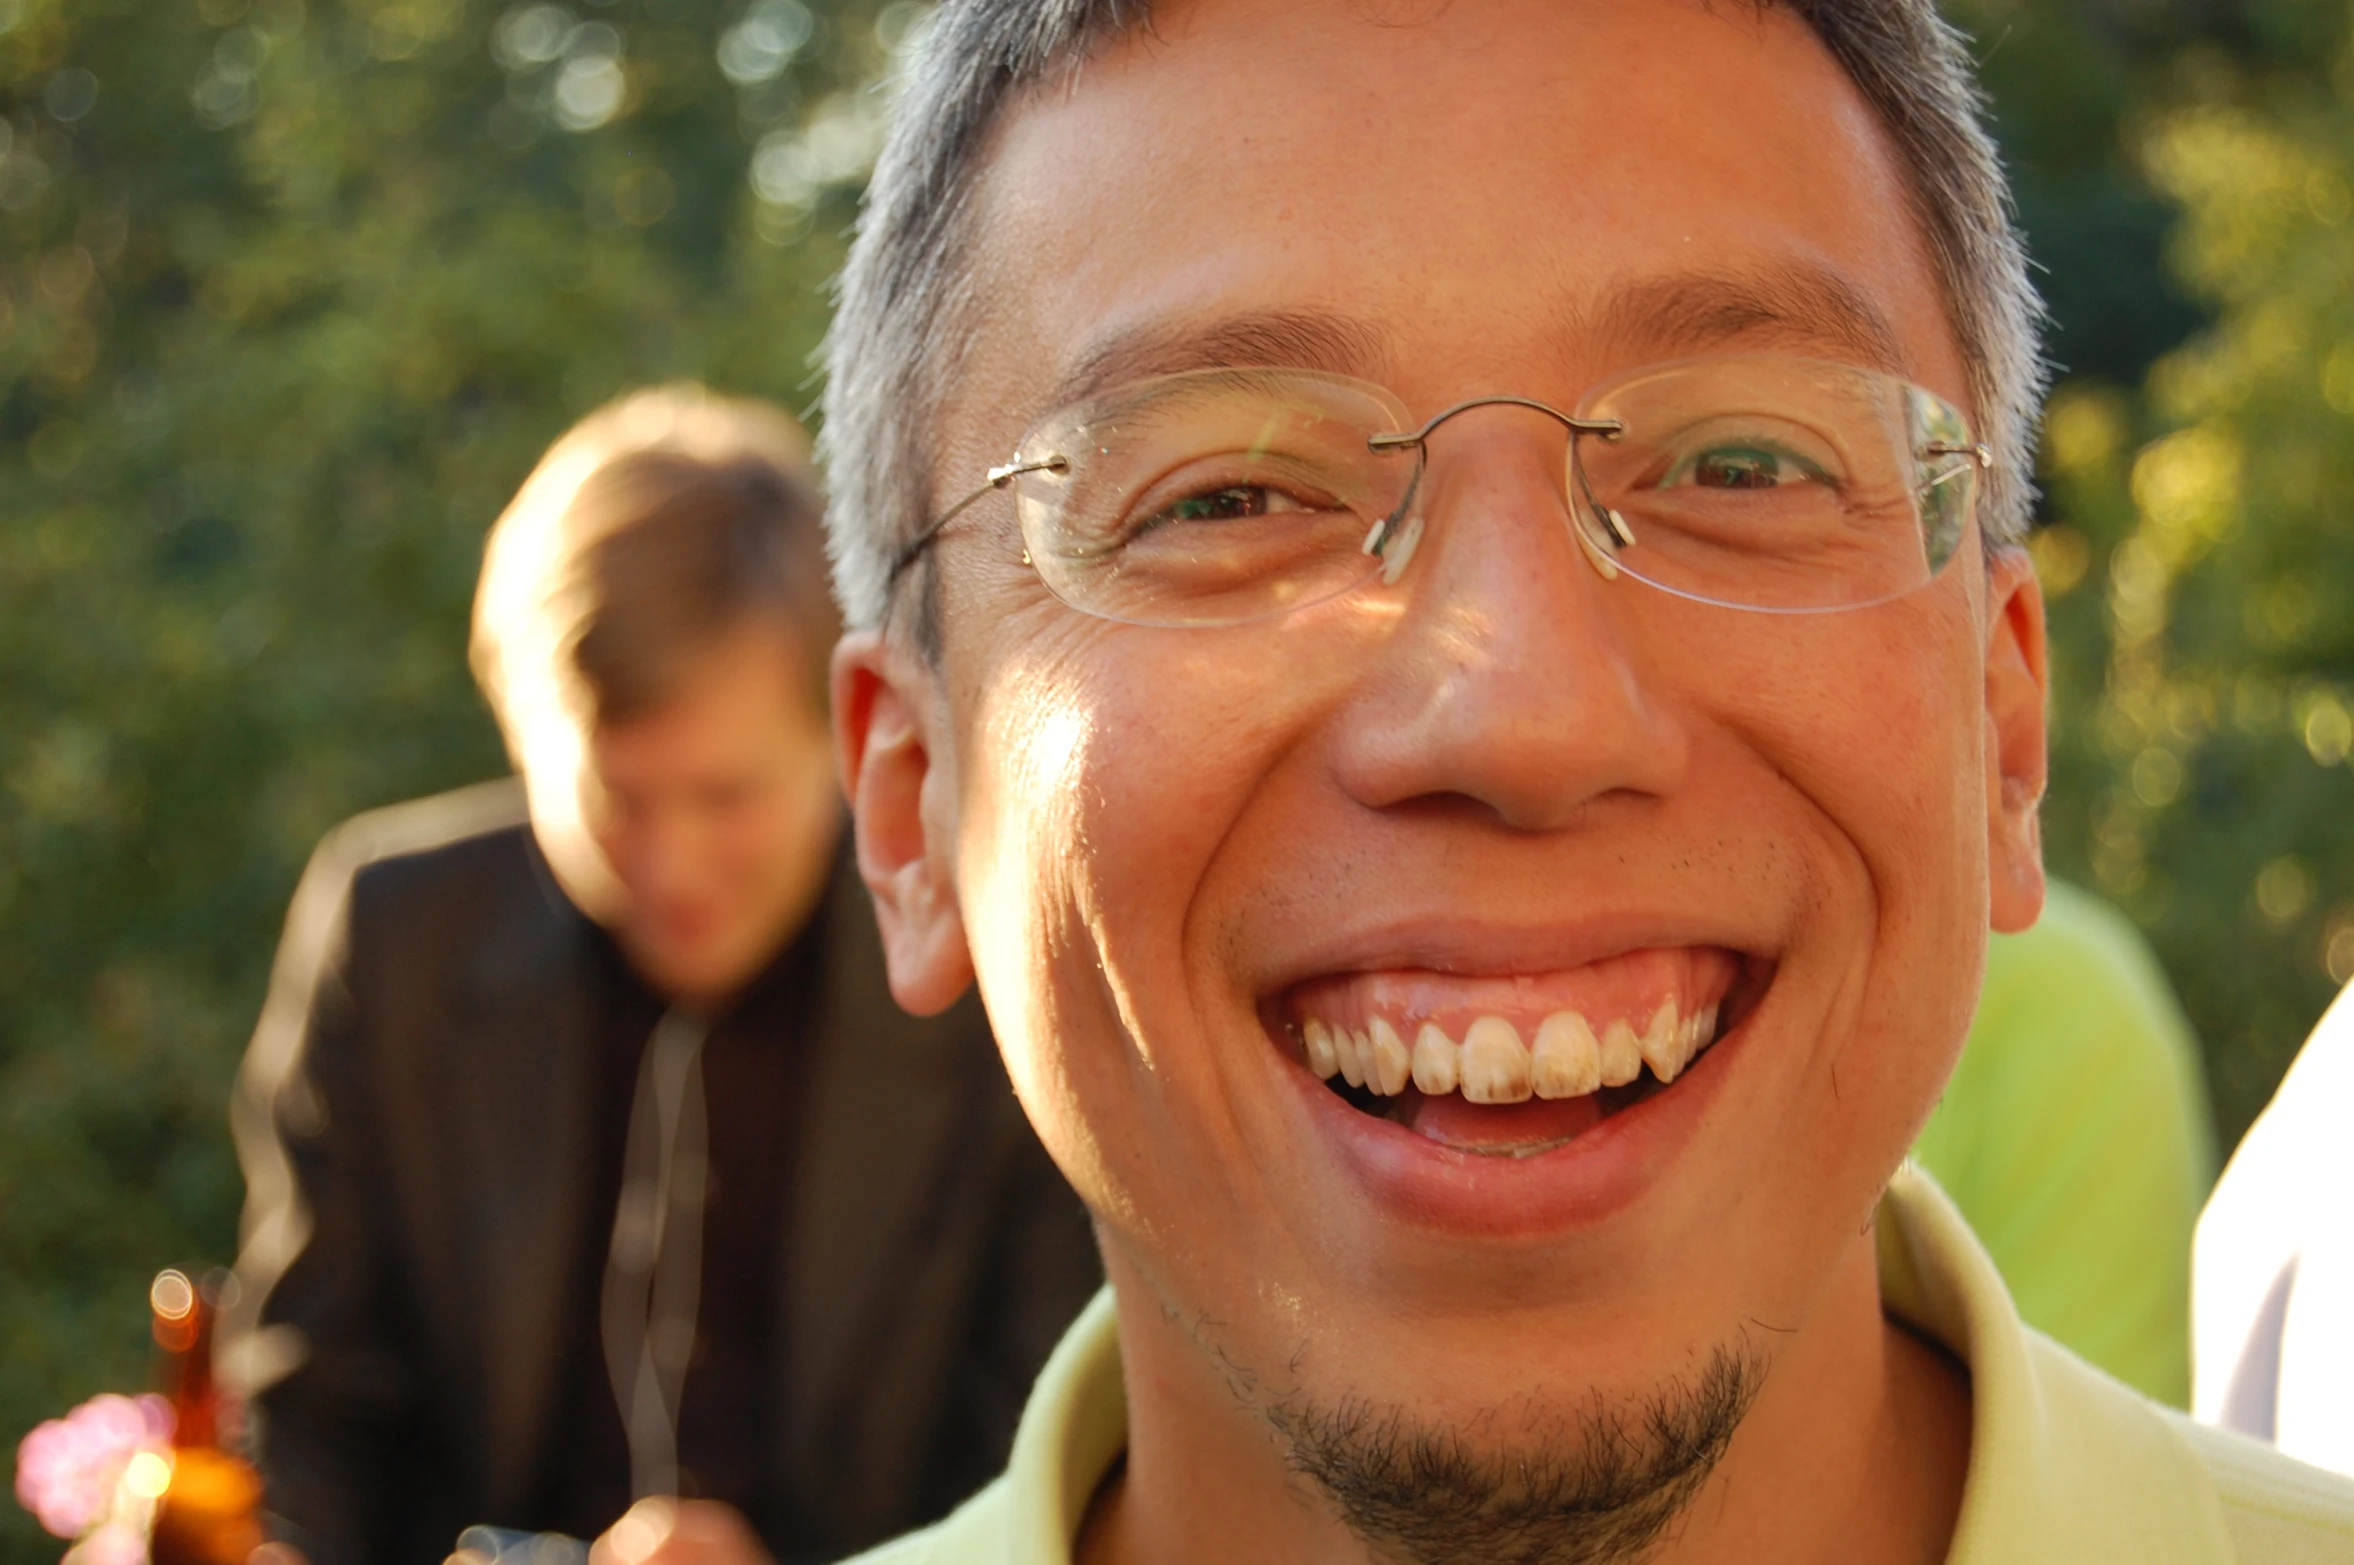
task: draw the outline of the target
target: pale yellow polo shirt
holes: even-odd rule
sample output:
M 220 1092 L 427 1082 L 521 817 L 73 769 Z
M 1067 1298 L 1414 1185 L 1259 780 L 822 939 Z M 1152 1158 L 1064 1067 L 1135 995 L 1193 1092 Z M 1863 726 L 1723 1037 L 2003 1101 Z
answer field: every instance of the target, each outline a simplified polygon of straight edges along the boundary
M 1888 1312 L 1944 1344 L 1970 1368 L 1974 1397 L 1973 1452 L 1948 1565 L 2354 1565 L 2354 1485 L 2239 1437 L 2194 1424 L 2103 1375 L 2022 1324 L 1991 1261 L 1942 1191 L 1908 1164 L 1881 1202 L 1878 1224 L 1881 1284 Z M 1007 1472 L 938 1525 L 860 1557 L 862 1565 L 1069 1565 L 1073 1540 L 1100 1481 L 1126 1447 L 1126 1415 L 1114 1312 L 1108 1289 L 1075 1322 L 1040 1377 L 1022 1418 Z

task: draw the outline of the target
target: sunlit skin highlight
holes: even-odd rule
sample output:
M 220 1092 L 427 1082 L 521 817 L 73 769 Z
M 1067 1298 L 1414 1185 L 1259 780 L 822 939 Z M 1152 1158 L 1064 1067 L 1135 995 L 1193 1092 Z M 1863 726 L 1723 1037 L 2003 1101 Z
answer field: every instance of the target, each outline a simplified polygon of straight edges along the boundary
M 1931 587 L 1868 611 L 1768 619 L 1603 580 L 1574 539 L 1563 503 L 1560 424 L 1520 409 L 1462 414 L 1435 440 L 1423 503 L 1432 527 L 1405 577 L 1279 618 L 1211 631 L 1126 627 L 1071 611 L 1023 565 L 1008 507 L 985 502 L 935 548 L 942 651 L 936 667 L 898 630 L 848 637 L 835 665 L 837 734 L 901 1001 L 935 1010 L 978 977 L 1026 1109 L 1099 1218 L 1118 1299 L 1132 1423 L 1125 1479 L 1100 1497 L 1082 1549 L 1089 1560 L 1364 1560 L 1365 1547 L 1295 1475 L 1252 1403 L 1365 1399 L 1499 1445 L 1595 1404 L 1632 1405 L 1732 1344 L 1771 1370 L 1716 1476 L 1663 1540 L 1662 1560 L 1942 1559 L 1968 1444 L 1968 1387 L 1949 1363 L 1880 1316 L 1870 1212 L 1960 1049 L 1988 927 L 2023 928 L 2041 897 L 2032 812 L 2043 780 L 2041 609 L 2022 559 L 1971 545 Z M 1355 322 L 1368 362 L 1317 365 L 1380 382 L 1417 417 L 1499 390 L 1570 406 L 1598 378 L 1676 355 L 1762 347 L 1854 361 L 1857 347 L 1798 320 L 1715 341 L 1662 321 L 1630 334 L 1615 303 L 1666 275 L 1827 271 L 1889 323 L 1894 370 L 1967 408 L 1967 379 L 1887 146 L 1836 66 L 1788 15 L 1618 0 L 1438 8 L 1380 27 L 1350 4 L 1160 6 L 1152 40 L 1119 45 L 1003 123 L 983 192 L 986 313 L 945 416 L 937 474 L 945 501 L 1012 447 L 1058 384 L 1121 334 L 1293 311 Z M 1541 1156 L 1515 1160 L 1456 1151 L 1351 1107 L 1309 1073 L 1266 1018 L 1302 985 L 1552 979 L 1633 951 L 1729 951 L 1762 977 L 1733 1030 L 1673 1086 Z

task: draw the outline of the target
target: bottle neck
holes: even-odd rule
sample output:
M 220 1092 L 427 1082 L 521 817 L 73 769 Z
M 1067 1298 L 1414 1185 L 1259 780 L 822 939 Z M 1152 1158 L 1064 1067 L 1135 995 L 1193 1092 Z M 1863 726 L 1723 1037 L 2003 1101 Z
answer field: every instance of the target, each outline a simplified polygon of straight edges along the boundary
M 158 1312 L 154 1319 L 154 1337 L 162 1353 L 158 1388 L 169 1398 L 175 1417 L 172 1445 L 178 1449 L 215 1448 L 220 1438 L 220 1395 L 214 1379 L 212 1358 L 214 1307 L 200 1295 L 191 1300 L 185 1313 L 174 1317 Z

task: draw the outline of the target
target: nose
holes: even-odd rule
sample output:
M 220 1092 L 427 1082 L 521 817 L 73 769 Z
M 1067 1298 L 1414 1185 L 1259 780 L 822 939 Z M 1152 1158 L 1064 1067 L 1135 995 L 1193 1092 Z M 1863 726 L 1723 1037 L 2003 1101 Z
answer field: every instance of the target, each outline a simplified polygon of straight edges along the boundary
M 635 896 L 657 906 L 691 892 L 696 881 L 694 831 L 675 804 L 665 801 L 660 805 L 641 806 L 623 828 L 614 856 L 623 879 Z
M 1425 524 L 1414 567 L 1395 588 L 1407 601 L 1344 716 L 1338 761 L 1341 784 L 1359 803 L 1380 810 L 1432 805 L 1479 814 L 1518 831 L 1551 831 L 1575 823 L 1599 800 L 1665 795 L 1688 763 L 1689 737 L 1650 684 L 1627 636 L 1630 593 L 1605 581 L 1575 534 L 1564 488 L 1566 431 L 1534 413 L 1498 409 L 1454 420 L 1434 448 L 1419 500 Z

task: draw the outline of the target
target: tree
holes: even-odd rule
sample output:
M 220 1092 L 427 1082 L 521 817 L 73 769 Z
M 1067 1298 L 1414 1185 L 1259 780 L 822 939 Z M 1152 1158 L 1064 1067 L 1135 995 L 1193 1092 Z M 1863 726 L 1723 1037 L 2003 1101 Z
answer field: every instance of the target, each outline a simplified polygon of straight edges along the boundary
M 2054 776 L 2045 819 L 2050 864 L 2121 903 L 2150 933 L 2205 1044 L 2222 1145 L 2229 1148 L 2262 1105 L 2337 985 L 2354 976 L 2354 793 L 2344 770 L 2354 639 L 2343 605 L 2354 582 L 2354 532 L 2329 483 L 2347 470 L 2345 419 L 2354 399 L 2354 313 L 2345 302 L 2354 93 L 2340 8 L 2283 0 L 2225 6 L 1971 1 L 1961 9 L 1980 40 L 1998 124 L 2053 313 L 2057 377 L 2041 452 L 2046 526 L 2032 541 L 2051 607 L 2055 645 Z
M 2334 989 L 2354 976 L 2354 688 L 2354 505 L 2345 498 L 2354 476 L 2354 251 L 2347 228 L 2354 200 L 2354 73 L 2265 72 L 2209 54 L 2192 59 L 2177 102 L 2149 119 L 2138 140 L 2142 164 L 2185 213 L 2173 247 L 2177 269 L 2216 310 L 2212 326 L 2156 363 L 2138 405 L 2093 388 L 2071 388 L 2053 403 L 2046 457 L 2058 508 L 2071 526 L 2046 553 L 2098 565 L 2085 582 L 2106 634 L 2104 661 L 2079 668 L 2071 815 L 2054 832 L 2151 931 L 2207 1036 L 2221 1120 L 2235 1134 L 2262 1104 Z

